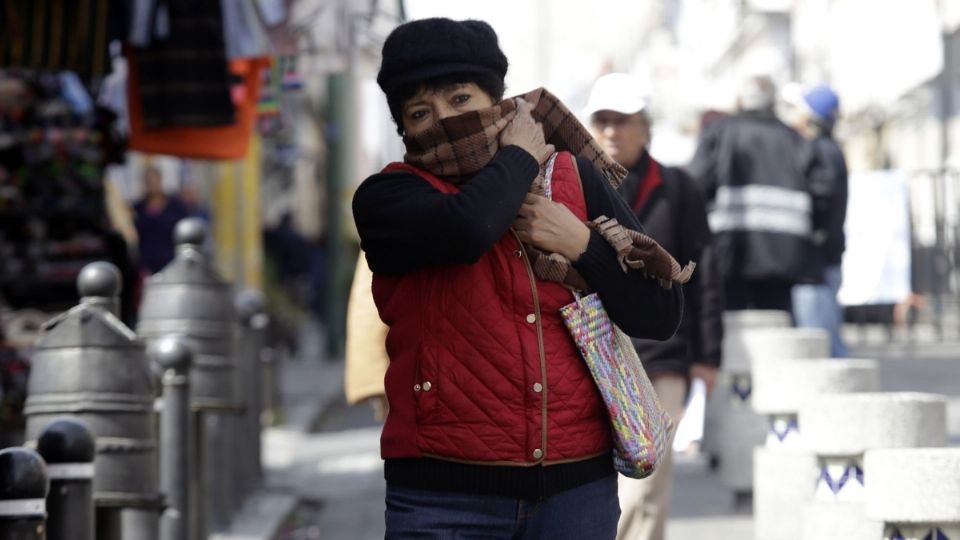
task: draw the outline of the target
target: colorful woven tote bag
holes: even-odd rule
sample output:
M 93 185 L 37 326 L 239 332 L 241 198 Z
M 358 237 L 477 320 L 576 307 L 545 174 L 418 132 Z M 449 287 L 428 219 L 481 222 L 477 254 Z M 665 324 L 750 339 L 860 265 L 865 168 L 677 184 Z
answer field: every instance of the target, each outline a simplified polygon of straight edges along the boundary
M 606 405 L 611 422 L 614 445 L 614 466 L 617 471 L 630 478 L 643 478 L 652 474 L 663 455 L 668 452 L 673 422 L 658 400 L 651 382 L 642 365 L 630 338 L 612 323 L 597 294 L 593 293 L 561 308 L 561 315 L 589 368 Z
M 610 418 L 614 443 L 614 466 L 617 471 L 630 478 L 644 478 L 652 474 L 661 458 L 669 451 L 673 421 L 661 405 L 631 341 L 610 319 L 598 295 L 593 293 L 583 297 L 575 293 L 575 301 L 559 309 L 563 320 L 579 349 L 603 398 Z M 552 175 L 556 153 L 546 162 L 543 185 L 546 197 L 552 195 Z

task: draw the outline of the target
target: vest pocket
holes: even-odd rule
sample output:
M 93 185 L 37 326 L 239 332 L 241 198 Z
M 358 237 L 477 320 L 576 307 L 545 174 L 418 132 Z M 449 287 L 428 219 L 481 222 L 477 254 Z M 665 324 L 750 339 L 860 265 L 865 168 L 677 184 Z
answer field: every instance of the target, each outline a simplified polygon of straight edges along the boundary
M 414 388 L 417 423 L 421 425 L 436 423 L 439 398 L 439 379 L 437 355 L 434 349 L 427 345 L 422 345 L 418 359 Z

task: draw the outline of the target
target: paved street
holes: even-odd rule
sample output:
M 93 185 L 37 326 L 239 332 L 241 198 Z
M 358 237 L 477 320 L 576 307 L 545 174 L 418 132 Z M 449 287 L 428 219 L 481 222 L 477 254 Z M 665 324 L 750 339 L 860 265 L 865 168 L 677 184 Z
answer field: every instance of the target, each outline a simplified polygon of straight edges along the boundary
M 384 488 L 378 448 L 379 428 L 367 407 L 348 408 L 341 399 L 342 364 L 320 361 L 308 353 L 301 360 L 288 362 L 283 372 L 284 391 L 291 411 L 284 426 L 268 430 L 265 436 L 265 458 L 269 471 L 269 483 L 275 489 L 298 494 L 304 502 L 303 510 L 282 538 L 338 540 L 383 538 L 383 502 Z M 731 495 L 698 457 L 682 455 L 677 459 L 672 516 L 668 526 L 668 537 L 674 540 L 744 540 L 753 538 L 750 504 L 736 505 Z M 949 418 L 951 438 L 956 446 L 960 443 L 960 343 L 932 343 L 925 335 L 915 346 L 899 342 L 891 346 L 878 339 L 870 339 L 870 345 L 854 345 L 857 356 L 882 360 L 882 389 L 938 392 L 952 396 Z

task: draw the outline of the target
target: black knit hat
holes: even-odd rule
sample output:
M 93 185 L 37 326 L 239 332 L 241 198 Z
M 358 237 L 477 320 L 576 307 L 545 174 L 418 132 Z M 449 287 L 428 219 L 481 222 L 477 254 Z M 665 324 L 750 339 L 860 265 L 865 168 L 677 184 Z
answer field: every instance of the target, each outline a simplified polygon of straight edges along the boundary
M 495 74 L 502 80 L 505 76 L 508 65 L 507 59 L 499 47 L 496 33 L 486 22 L 475 20 L 456 21 L 445 18 L 432 18 L 412 21 L 401 25 L 394 29 L 385 41 L 382 52 L 382 61 L 377 81 L 383 91 L 388 94 L 399 85 L 456 73 L 476 73 L 487 72 Z

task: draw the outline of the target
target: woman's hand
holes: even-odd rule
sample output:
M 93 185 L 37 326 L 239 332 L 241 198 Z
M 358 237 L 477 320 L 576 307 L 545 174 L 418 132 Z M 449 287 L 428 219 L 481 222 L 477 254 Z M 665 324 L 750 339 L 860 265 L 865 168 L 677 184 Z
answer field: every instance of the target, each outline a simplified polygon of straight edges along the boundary
M 500 134 L 500 146 L 516 145 L 528 152 L 536 159 L 538 163 L 543 164 L 555 151 L 554 146 L 545 143 L 542 125 L 534 120 L 531 114 L 532 106 L 522 98 L 518 98 L 518 103 L 515 116 Z
M 590 229 L 566 207 L 547 198 L 528 193 L 519 211 L 518 219 L 513 223 L 513 227 L 522 241 L 548 253 L 557 253 L 575 262 L 586 249 L 590 238 Z

